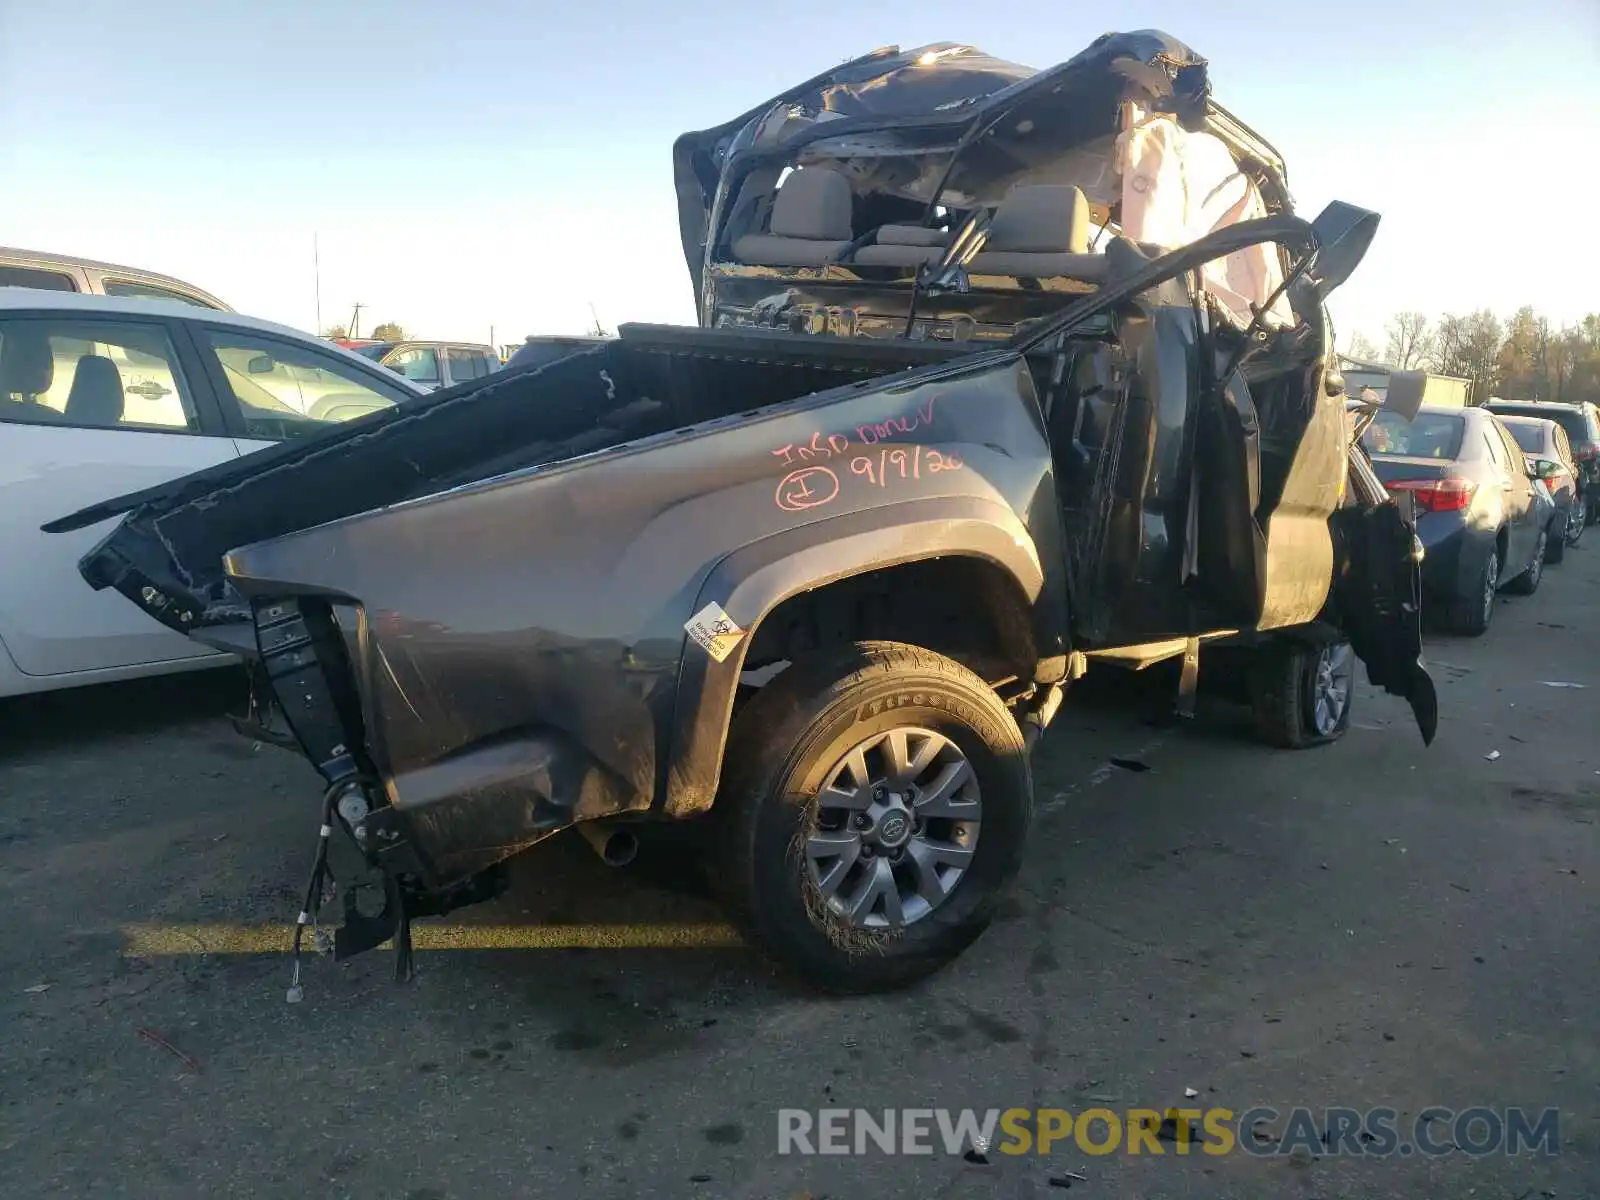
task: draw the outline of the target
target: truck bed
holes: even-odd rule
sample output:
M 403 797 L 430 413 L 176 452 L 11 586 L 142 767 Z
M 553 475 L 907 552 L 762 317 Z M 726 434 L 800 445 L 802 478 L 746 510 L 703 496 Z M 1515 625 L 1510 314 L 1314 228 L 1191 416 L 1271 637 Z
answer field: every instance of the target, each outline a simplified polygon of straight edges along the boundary
M 627 324 L 617 339 L 531 369 L 506 371 L 356 420 L 308 439 L 280 444 L 159 487 L 116 498 L 43 526 L 48 531 L 78 528 L 127 511 L 133 517 L 82 560 L 84 577 L 96 587 L 115 586 L 126 593 L 154 586 L 170 601 L 154 616 L 181 630 L 239 618 L 243 611 L 224 583 L 224 555 L 238 547 L 496 477 L 541 467 L 694 426 L 752 415 L 814 393 L 825 404 L 833 390 L 959 356 L 971 348 L 948 343 L 882 342 L 830 337 L 795 338 L 753 331 Z M 146 539 L 156 544 L 130 562 L 127 547 Z M 162 563 L 170 561 L 172 578 L 162 578 Z M 141 508 L 155 515 L 141 522 Z

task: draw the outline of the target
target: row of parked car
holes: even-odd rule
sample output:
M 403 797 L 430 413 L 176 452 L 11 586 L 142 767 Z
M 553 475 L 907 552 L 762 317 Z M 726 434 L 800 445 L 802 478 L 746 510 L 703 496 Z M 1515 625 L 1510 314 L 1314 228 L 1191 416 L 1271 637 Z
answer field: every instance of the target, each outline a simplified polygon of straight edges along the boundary
M 1396 410 L 1378 410 L 1361 436 L 1380 479 L 1391 494 L 1411 498 L 1417 534 L 1425 549 L 1422 575 L 1425 609 L 1447 628 L 1472 637 L 1483 634 L 1492 621 L 1500 591 L 1529 595 L 1538 589 L 1546 566 L 1559 564 L 1600 516 L 1600 411 L 1594 404 L 1491 400 L 1481 407 L 1422 406 L 1410 420 Z

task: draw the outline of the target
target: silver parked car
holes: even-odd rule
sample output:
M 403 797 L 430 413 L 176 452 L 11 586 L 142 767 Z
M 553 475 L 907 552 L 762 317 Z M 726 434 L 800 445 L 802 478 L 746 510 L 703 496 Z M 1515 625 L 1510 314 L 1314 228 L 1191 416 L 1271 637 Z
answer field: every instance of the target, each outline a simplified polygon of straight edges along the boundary
M 189 283 L 151 271 L 65 255 L 4 247 L 0 247 L 0 285 L 71 293 L 178 301 L 193 306 L 227 312 L 235 311 L 229 305 Z
M 501 360 L 491 345 L 437 341 L 406 340 L 352 343 L 348 346 L 356 353 L 373 360 L 428 390 L 437 390 L 484 377 L 501 368 Z

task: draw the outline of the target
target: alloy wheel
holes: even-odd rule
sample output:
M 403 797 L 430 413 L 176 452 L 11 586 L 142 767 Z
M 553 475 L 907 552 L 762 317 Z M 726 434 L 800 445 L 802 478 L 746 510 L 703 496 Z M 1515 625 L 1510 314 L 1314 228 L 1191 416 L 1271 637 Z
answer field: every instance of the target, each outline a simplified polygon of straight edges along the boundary
M 902 727 L 878 734 L 852 747 L 829 771 L 818 794 L 814 825 L 804 844 L 806 868 L 818 893 L 833 912 L 857 926 L 880 929 L 908 926 L 925 918 L 950 897 L 971 864 L 979 836 L 983 802 L 971 763 L 952 740 L 928 729 Z
M 1316 733 L 1323 737 L 1331 736 L 1338 730 L 1349 707 L 1354 676 L 1354 651 L 1348 642 L 1340 642 L 1323 647 L 1314 668 L 1311 720 Z
M 1491 551 L 1485 572 L 1484 590 L 1481 599 L 1484 626 L 1488 624 L 1492 616 L 1499 585 L 1499 560 L 1497 551 Z

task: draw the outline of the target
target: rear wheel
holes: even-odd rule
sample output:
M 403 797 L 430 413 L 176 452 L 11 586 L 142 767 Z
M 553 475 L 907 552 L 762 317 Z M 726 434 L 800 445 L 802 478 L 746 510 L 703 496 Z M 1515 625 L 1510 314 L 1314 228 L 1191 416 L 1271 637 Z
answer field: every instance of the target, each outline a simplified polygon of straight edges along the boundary
M 1553 517 L 1547 532 L 1545 559 L 1546 565 L 1555 565 L 1562 562 L 1567 544 L 1567 537 L 1570 521 L 1559 513 Z
M 1348 727 L 1352 708 L 1356 657 L 1347 640 L 1319 646 L 1284 642 L 1260 651 L 1251 680 L 1251 701 L 1257 735 L 1269 745 L 1291 750 L 1330 743 L 1343 735 Z
M 1522 595 L 1531 595 L 1536 592 L 1542 579 L 1548 546 L 1547 531 L 1542 530 L 1538 533 L 1533 557 L 1527 568 L 1512 580 L 1507 586 L 1507 590 Z
M 1579 499 L 1573 502 L 1569 509 L 1569 519 L 1566 539 L 1568 546 L 1574 546 L 1578 544 L 1582 537 L 1588 521 L 1586 501 Z
M 1449 623 L 1457 632 L 1469 636 L 1481 636 L 1488 628 L 1493 618 L 1499 585 L 1500 558 L 1497 546 L 1490 549 L 1475 586 L 1468 594 L 1451 602 L 1449 609 Z
M 742 928 L 773 958 L 819 988 L 843 992 L 877 991 L 907 985 L 948 963 L 983 932 L 1020 867 L 1032 813 L 1031 780 L 1018 725 L 993 691 L 975 674 L 945 657 L 903 644 L 856 643 L 789 667 L 748 702 L 731 732 L 715 814 L 721 824 L 719 882 Z

